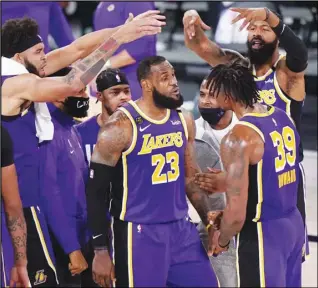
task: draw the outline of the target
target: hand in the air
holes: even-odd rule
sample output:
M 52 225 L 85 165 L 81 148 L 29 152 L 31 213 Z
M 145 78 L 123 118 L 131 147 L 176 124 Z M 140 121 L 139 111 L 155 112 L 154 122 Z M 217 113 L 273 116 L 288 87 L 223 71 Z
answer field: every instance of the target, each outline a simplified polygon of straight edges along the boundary
M 28 276 L 27 267 L 26 265 L 22 266 L 14 266 L 11 270 L 10 287 L 31 287 L 30 281 Z
M 117 280 L 115 278 L 115 273 L 114 266 L 107 250 L 101 250 L 99 251 L 95 251 L 95 254 L 92 265 L 93 277 L 94 282 L 97 284 L 102 287 L 112 287 L 112 282 Z
M 204 30 L 210 30 L 211 28 L 203 22 L 203 21 L 196 10 L 189 10 L 185 12 L 183 19 L 183 23 L 185 31 L 185 32 L 190 40 L 191 39 L 195 36 L 195 26 L 202 26 L 200 27 Z
M 72 275 L 73 276 L 77 274 L 79 274 L 88 268 L 88 265 L 81 251 L 80 250 L 76 250 L 69 254 L 70 263 L 69 264 L 69 269 Z
M 212 193 L 225 192 L 226 188 L 226 173 L 223 171 L 216 169 L 212 168 L 208 168 L 209 172 L 201 173 L 197 173 L 195 176 L 195 183 L 198 184 L 200 188 L 210 193 Z
M 122 44 L 131 42 L 145 36 L 150 35 L 155 35 L 161 32 L 161 27 L 167 23 L 162 20 L 166 20 L 164 15 L 159 15 L 160 11 L 156 10 L 150 10 L 135 17 L 131 14 L 127 20 L 126 20 L 125 24 L 120 27 L 115 34 L 117 42 Z
M 240 13 L 230 22 L 233 24 L 241 20 L 241 19 L 245 19 L 244 20 L 238 31 L 242 31 L 248 24 L 247 30 L 249 30 L 254 21 L 265 21 L 266 19 L 266 9 L 264 8 L 230 8 L 231 11 Z

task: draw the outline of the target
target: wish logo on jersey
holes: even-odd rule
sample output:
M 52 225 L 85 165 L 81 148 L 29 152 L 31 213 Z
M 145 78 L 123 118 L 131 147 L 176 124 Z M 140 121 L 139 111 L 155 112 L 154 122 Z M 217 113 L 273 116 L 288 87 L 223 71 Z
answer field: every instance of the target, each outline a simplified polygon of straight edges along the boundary
M 176 133 L 162 134 L 164 135 L 152 136 L 151 134 L 147 134 L 143 135 L 143 142 L 142 147 L 138 155 L 150 154 L 154 150 L 161 148 L 163 148 L 175 146 L 179 148 L 182 147 L 183 143 L 182 132 L 174 132 Z

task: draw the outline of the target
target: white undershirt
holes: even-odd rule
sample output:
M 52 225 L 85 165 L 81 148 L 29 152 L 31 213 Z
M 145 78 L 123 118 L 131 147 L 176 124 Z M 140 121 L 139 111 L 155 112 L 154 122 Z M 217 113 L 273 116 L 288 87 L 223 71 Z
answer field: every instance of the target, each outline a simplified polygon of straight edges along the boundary
M 208 132 L 209 132 L 213 133 L 217 140 L 220 145 L 221 141 L 226 134 L 237 124 L 238 120 L 235 113 L 233 111 L 232 116 L 232 117 L 230 125 L 223 129 L 219 130 L 213 129 L 209 124 L 209 127 Z
M 222 139 L 238 122 L 239 121 L 235 113 L 233 111 L 232 116 L 233 114 L 230 125 L 225 128 L 220 130 L 216 130 L 211 127 L 207 122 L 204 123 L 208 125 L 203 125 L 205 128 L 207 132 L 214 134 L 220 146 L 220 144 Z M 201 221 L 200 217 L 195 209 L 188 199 L 187 197 L 188 206 L 189 208 L 188 213 L 193 222 L 198 223 Z M 218 150 L 217 152 L 220 154 L 220 153 Z

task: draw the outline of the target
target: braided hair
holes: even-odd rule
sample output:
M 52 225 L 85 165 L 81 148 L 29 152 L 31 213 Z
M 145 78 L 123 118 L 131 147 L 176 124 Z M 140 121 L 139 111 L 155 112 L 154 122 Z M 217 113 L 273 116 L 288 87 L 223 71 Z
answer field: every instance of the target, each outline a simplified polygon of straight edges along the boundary
M 236 102 L 238 102 L 248 107 L 253 107 L 260 99 L 257 86 L 253 75 L 250 70 L 246 65 L 242 65 L 242 62 L 238 59 L 234 61 L 227 64 L 221 64 L 214 67 L 210 73 L 207 78 L 207 86 L 209 89 L 209 93 L 215 97 L 217 97 L 221 91 L 224 93 L 226 99 L 231 99 Z

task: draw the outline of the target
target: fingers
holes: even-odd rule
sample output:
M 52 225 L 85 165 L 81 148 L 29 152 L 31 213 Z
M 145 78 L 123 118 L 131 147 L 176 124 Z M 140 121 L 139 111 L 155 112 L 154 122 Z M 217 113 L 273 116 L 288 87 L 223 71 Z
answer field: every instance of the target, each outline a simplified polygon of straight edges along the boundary
M 200 25 L 203 30 L 211 30 L 211 27 L 206 24 L 201 20 Z
M 208 167 L 207 168 L 209 171 L 210 172 L 217 174 L 217 173 L 221 173 L 222 171 L 223 170 Z
M 238 8 L 232 7 L 234 8 L 230 8 L 231 11 L 241 13 L 245 12 L 249 9 L 245 8 Z
M 15 282 L 12 278 L 10 281 L 10 286 L 8 287 L 15 287 Z
M 244 14 L 240 14 L 236 16 L 231 22 L 231 24 L 233 24 L 239 21 L 245 17 Z
M 139 19 L 140 18 L 148 17 L 152 15 L 156 15 L 161 13 L 160 10 L 149 10 L 145 12 L 138 15 Z
M 252 18 L 252 15 L 248 15 L 244 20 L 242 24 L 239 29 L 239 31 L 242 31 L 250 22 Z

